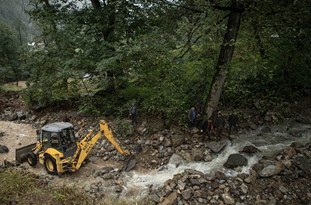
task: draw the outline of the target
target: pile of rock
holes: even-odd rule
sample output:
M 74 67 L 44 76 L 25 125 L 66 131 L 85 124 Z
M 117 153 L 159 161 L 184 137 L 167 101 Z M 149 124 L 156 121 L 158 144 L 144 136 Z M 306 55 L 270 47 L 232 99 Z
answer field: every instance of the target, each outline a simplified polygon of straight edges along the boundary
M 302 204 L 311 201 L 311 183 L 310 178 L 311 162 L 310 158 L 311 154 L 311 144 L 303 145 L 294 144 L 285 149 L 277 156 L 271 159 L 262 159 L 256 164 L 252 168 L 248 174 L 240 174 L 234 177 L 230 177 L 221 172 L 216 172 L 214 176 L 209 176 L 201 172 L 194 170 L 186 170 L 182 173 L 174 176 L 173 179 L 167 180 L 163 186 L 152 191 L 150 198 L 156 204 L 166 205 L 183 204 L 262 204 Z

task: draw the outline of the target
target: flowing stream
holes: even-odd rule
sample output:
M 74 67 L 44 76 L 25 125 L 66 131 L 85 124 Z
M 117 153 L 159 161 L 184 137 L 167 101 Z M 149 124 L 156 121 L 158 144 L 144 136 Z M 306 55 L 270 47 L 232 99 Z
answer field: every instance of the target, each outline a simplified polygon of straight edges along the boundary
M 193 162 L 171 157 L 170 163 L 158 170 L 138 171 L 133 170 L 129 172 L 121 172 L 120 181 L 124 182 L 121 197 L 128 199 L 131 197 L 140 198 L 147 195 L 151 186 L 154 189 L 164 184 L 168 179 L 172 179 L 175 174 L 181 173 L 188 169 L 192 169 L 200 171 L 207 175 L 212 177 L 216 171 L 220 171 L 224 173 L 228 176 L 234 176 L 240 173 L 249 173 L 250 168 L 264 156 L 273 156 L 281 150 L 287 147 L 294 142 L 305 144 L 311 142 L 311 125 L 295 123 L 291 121 L 279 125 L 268 127 L 260 127 L 256 130 L 242 134 L 238 134 L 232 142 L 228 141 L 226 147 L 220 152 L 214 155 L 212 161 L 208 162 Z M 35 130 L 29 125 L 19 124 L 11 122 L 0 121 L 0 130 L 7 135 L 0 137 L 0 143 L 8 146 L 11 151 L 0 155 L 0 163 L 4 160 L 14 160 L 14 150 L 19 147 L 27 145 L 34 140 Z M 92 170 L 99 170 L 104 166 L 109 166 L 106 161 L 104 164 L 92 164 L 92 163 L 75 173 L 71 173 L 60 178 L 56 177 L 49 182 L 52 184 L 61 185 L 70 184 L 84 187 L 88 184 L 90 185 L 100 179 L 100 182 L 105 183 L 101 178 L 87 177 Z M 237 153 L 248 145 L 252 145 L 258 148 L 261 152 L 251 156 L 244 155 L 248 161 L 248 165 L 234 170 L 224 168 L 223 165 L 231 154 Z M 28 169 L 37 174 L 45 176 L 46 174 L 42 166 Z M 109 188 L 111 189 L 110 195 L 114 193 L 112 184 L 108 180 L 105 186 L 106 193 Z M 117 165 L 111 165 L 113 168 Z M 20 130 L 23 130 L 22 135 Z
M 124 187 L 127 190 L 140 190 L 140 195 L 142 196 L 146 195 L 150 186 L 154 189 L 164 184 L 168 179 L 172 179 L 175 174 L 181 173 L 188 169 L 192 169 L 200 171 L 211 176 L 217 171 L 221 171 L 228 176 L 234 176 L 240 173 L 249 173 L 250 168 L 264 156 L 272 156 L 290 145 L 294 142 L 305 144 L 311 142 L 311 125 L 302 124 L 291 122 L 287 122 L 283 124 L 269 127 L 260 127 L 256 130 L 245 134 L 238 135 L 233 141 L 228 143 L 224 150 L 214 156 L 213 160 L 209 162 L 189 162 L 185 161 L 176 163 L 170 163 L 160 170 L 156 170 L 146 173 L 132 172 L 128 173 L 124 176 L 126 183 Z M 224 168 L 223 166 L 230 154 L 238 153 L 244 147 L 248 145 L 252 145 L 258 148 L 262 152 L 260 152 L 252 156 L 243 155 L 248 159 L 248 165 L 234 170 Z M 268 128 L 268 132 L 264 130 Z

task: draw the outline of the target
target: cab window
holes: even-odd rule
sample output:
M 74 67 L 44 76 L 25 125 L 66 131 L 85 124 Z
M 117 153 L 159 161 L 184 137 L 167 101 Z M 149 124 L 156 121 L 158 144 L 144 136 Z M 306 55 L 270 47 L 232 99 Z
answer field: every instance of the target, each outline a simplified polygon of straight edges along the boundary
M 50 132 L 42 131 L 42 141 L 43 149 L 45 149 L 49 147 L 50 147 L 50 143 L 49 140 L 50 136 Z
M 58 133 L 52 132 L 51 135 L 50 139 L 51 145 L 51 147 L 56 149 L 60 148 L 59 137 Z

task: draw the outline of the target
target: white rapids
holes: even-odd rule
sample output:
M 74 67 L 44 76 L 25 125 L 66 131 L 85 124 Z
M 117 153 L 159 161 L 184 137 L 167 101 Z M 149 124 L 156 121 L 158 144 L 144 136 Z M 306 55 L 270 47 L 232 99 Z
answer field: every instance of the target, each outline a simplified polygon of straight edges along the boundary
M 165 181 L 172 179 L 175 175 L 183 172 L 187 169 L 191 169 L 196 170 L 208 175 L 212 176 L 216 171 L 220 171 L 224 173 L 228 176 L 235 176 L 240 173 L 249 173 L 251 167 L 255 164 L 264 156 L 271 156 L 287 147 L 294 142 L 298 142 L 303 144 L 311 142 L 311 125 L 295 124 L 300 131 L 300 135 L 297 137 L 288 133 L 288 126 L 277 126 L 271 127 L 271 132 L 265 133 L 261 132 L 261 128 L 249 133 L 239 135 L 232 143 L 228 141 L 228 143 L 224 150 L 214 157 L 213 161 L 207 162 L 196 162 L 184 161 L 176 163 L 169 163 L 160 169 L 151 171 L 147 173 L 143 173 L 134 171 L 124 174 L 122 179 L 126 182 L 124 186 L 125 191 L 131 192 L 135 190 L 140 190 L 139 192 L 142 197 L 146 195 L 150 187 L 154 189 L 164 184 Z M 248 145 L 252 145 L 258 148 L 261 152 L 258 153 L 252 156 L 245 155 L 248 161 L 248 165 L 235 170 L 227 169 L 223 166 L 230 154 L 238 153 L 241 149 Z

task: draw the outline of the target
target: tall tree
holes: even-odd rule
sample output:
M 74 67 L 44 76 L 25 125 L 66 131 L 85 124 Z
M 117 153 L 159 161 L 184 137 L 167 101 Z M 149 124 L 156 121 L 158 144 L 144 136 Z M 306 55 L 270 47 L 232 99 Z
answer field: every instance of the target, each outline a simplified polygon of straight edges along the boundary
M 15 33 L 13 28 L 8 25 L 7 24 L 0 21 L 0 70 L 1 76 L 0 80 L 5 81 L 14 80 L 18 80 L 19 74 L 20 76 L 19 69 L 19 62 L 18 58 L 20 47 L 17 36 L 17 33 Z
M 240 26 L 241 18 L 241 14 L 244 10 L 244 6 L 236 0 L 231 0 L 231 6 L 227 8 L 230 12 L 227 24 L 226 30 L 219 54 L 218 61 L 216 67 L 216 71 L 214 75 L 209 94 L 206 110 L 207 118 L 210 118 L 212 115 L 219 102 L 220 97 L 222 93 L 225 80 L 227 76 L 228 68 L 231 62 Z M 223 9 L 225 8 L 220 8 Z

